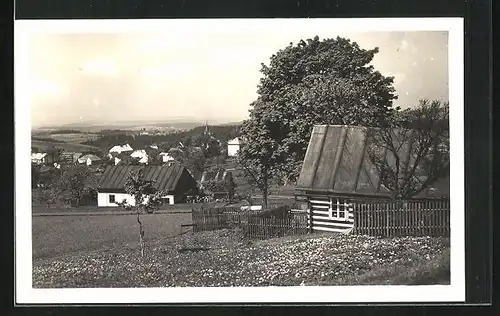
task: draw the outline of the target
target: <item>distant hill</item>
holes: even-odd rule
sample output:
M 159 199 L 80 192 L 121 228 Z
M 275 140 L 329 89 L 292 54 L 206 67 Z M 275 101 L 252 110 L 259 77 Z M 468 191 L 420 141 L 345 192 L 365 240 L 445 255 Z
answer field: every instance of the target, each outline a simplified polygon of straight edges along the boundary
M 103 130 L 138 130 L 142 128 L 157 129 L 165 131 L 186 131 L 194 128 L 198 126 L 204 126 L 207 121 L 186 117 L 179 117 L 177 118 L 172 118 L 164 120 L 157 120 L 155 121 L 151 120 L 129 121 L 107 122 L 94 122 L 90 121 L 84 122 L 77 122 L 58 125 L 38 127 L 33 127 L 33 130 L 45 131 L 64 130 L 71 130 L 83 132 L 89 132 L 94 133 Z M 223 122 L 215 122 L 211 120 L 207 124 L 215 126 L 224 126 L 241 125 L 241 122 L 235 122 L 231 123 Z

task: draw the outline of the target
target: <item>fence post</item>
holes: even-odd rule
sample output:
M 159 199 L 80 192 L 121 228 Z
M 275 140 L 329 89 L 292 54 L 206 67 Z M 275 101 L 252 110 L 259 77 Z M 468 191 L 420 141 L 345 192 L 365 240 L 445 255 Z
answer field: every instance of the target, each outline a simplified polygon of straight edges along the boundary
M 307 209 L 307 213 L 306 217 L 308 228 L 308 232 L 310 235 L 313 231 L 312 213 L 312 202 L 311 204 L 310 199 L 308 196 L 308 200 L 307 205 L 308 205 Z
M 389 221 L 389 213 L 390 205 L 388 202 L 386 209 L 386 237 L 390 237 L 389 230 L 390 232 Z

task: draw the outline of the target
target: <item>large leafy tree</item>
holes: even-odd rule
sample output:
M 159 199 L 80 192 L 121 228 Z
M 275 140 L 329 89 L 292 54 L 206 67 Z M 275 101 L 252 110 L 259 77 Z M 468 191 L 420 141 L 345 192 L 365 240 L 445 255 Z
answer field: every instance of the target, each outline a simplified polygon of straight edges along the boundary
M 53 145 L 50 145 L 47 149 L 46 151 L 51 160 L 51 164 L 53 162 L 59 162 L 60 160 L 61 154 L 63 153 L 63 149 L 59 148 L 57 148 Z
M 317 36 L 312 39 L 302 40 L 296 45 L 291 44 L 270 57 L 269 65 L 262 64 L 261 72 L 263 76 L 258 87 L 258 99 L 251 104 L 250 118 L 243 123 L 241 134 L 245 140 L 240 149 L 239 160 L 247 173 L 260 190 L 264 198 L 264 205 L 267 206 L 267 189 L 272 178 L 277 178 L 284 181 L 294 181 L 298 176 L 313 126 L 319 124 L 341 124 L 369 126 L 382 126 L 387 124 L 388 119 L 393 113 L 392 102 L 396 98 L 392 77 L 385 77 L 370 64 L 378 48 L 368 50 L 360 48 L 358 44 L 342 38 L 320 40 Z
M 55 184 L 54 188 L 57 193 L 57 195 L 65 204 L 73 204 L 77 207 L 79 207 L 83 199 L 89 196 L 93 196 L 97 180 L 92 171 L 87 166 L 78 164 L 80 165 L 74 165 L 63 171 L 57 182 Z
M 158 149 L 153 148 L 149 147 L 146 147 L 146 153 L 148 157 L 148 164 L 151 165 L 162 165 L 163 163 L 163 162 L 160 155 L 160 150 Z

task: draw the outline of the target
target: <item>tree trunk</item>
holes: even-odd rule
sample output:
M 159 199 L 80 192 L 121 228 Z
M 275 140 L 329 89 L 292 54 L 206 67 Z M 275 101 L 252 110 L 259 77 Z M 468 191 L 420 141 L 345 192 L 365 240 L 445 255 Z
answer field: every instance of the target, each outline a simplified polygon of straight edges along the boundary
M 139 232 L 141 253 L 141 257 L 145 256 L 144 255 L 144 232 L 142 223 L 140 220 L 140 215 L 141 214 L 137 213 L 137 221 L 139 224 Z
M 268 184 L 267 177 L 264 177 L 263 181 L 262 182 L 262 190 L 261 188 L 262 196 L 262 208 L 263 210 L 267 210 L 268 204 Z

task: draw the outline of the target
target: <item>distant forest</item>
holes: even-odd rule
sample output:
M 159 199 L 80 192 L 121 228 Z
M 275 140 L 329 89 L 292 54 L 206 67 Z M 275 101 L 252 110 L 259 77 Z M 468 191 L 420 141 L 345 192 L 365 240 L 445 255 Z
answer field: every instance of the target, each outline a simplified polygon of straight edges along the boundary
M 127 143 L 134 149 L 141 149 L 154 144 L 159 146 L 163 150 L 167 150 L 173 147 L 177 147 L 181 141 L 185 146 L 189 146 L 196 138 L 201 136 L 205 130 L 206 126 L 199 126 L 190 130 L 177 132 L 165 135 L 128 135 L 124 130 L 122 134 L 117 131 L 110 132 L 109 131 L 101 133 L 101 137 L 97 139 L 88 141 L 81 143 L 86 145 L 95 146 L 107 151 L 112 147 L 116 145 L 121 145 Z M 239 125 L 220 125 L 218 126 L 209 126 L 209 130 L 212 135 L 224 145 L 226 144 L 228 140 L 235 138 L 239 135 L 240 127 Z

